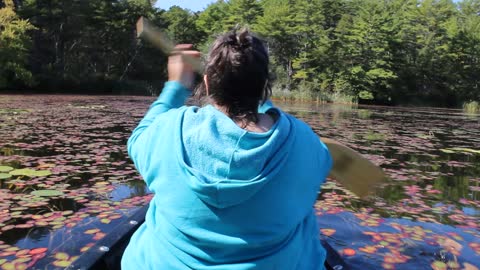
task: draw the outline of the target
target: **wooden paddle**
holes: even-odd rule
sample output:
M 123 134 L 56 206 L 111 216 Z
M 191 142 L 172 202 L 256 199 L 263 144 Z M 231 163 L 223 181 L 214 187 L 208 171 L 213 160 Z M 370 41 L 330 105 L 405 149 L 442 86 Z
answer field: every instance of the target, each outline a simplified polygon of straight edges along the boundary
M 371 162 L 371 161 L 364 157 L 359 153 L 335 140 L 327 138 L 321 138 L 321 140 L 328 148 L 331 154 L 333 161 L 333 166 L 330 172 L 330 176 L 334 178 L 348 189 L 360 197 L 365 197 L 380 183 L 386 180 L 386 178 L 381 168 Z
M 365 197 L 378 184 L 384 181 L 386 178 L 381 168 L 377 166 L 357 152 L 350 148 L 332 139 L 326 138 L 321 138 L 321 141 L 327 145 L 333 159 L 333 166 L 330 175 L 355 194 L 360 197 Z M 165 34 L 153 25 L 142 16 L 138 21 L 136 27 L 138 38 L 146 39 L 161 50 L 168 55 L 171 53 L 175 45 Z M 203 67 L 199 59 L 185 55 L 184 58 L 193 68 L 199 74 L 203 75 Z
M 162 32 L 162 31 L 152 24 L 144 17 L 140 17 L 136 24 L 137 38 L 147 39 L 148 41 L 168 55 L 174 50 L 175 44 L 169 39 L 167 35 Z M 196 58 L 186 55 L 184 55 L 184 58 L 187 63 L 191 65 L 194 70 L 203 76 L 203 66 L 200 60 Z

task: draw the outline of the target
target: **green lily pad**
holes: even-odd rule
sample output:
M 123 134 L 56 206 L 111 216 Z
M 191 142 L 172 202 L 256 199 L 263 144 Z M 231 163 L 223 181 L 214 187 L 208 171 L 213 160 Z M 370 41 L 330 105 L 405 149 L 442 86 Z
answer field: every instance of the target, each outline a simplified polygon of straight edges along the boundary
M 0 173 L 0 180 L 7 179 L 11 177 L 12 175 L 4 173 Z
M 9 166 L 0 166 L 0 172 L 8 172 L 14 170 L 14 168 Z
M 111 220 L 107 218 L 104 218 L 100 220 L 101 223 L 108 224 L 112 221 Z
M 480 154 L 480 150 L 478 150 L 467 148 L 451 148 L 450 150 L 462 152 L 467 152 L 476 154 Z
M 60 260 L 56 260 L 58 261 L 54 261 L 53 264 L 55 266 L 64 268 L 70 266 L 71 264 L 71 262 L 70 261 Z
M 59 252 L 60 253 L 56 253 L 54 256 L 54 258 L 58 259 L 59 260 L 67 260 L 69 259 L 69 255 L 67 253 Z
M 467 148 L 460 148 L 456 147 L 458 148 L 453 148 L 441 149 L 439 150 L 445 153 L 467 153 L 480 154 L 480 150 L 478 150 Z
M 30 169 L 17 169 L 19 170 L 14 170 L 9 172 L 9 174 L 16 176 L 22 176 L 37 177 L 48 176 L 52 174 L 52 172 L 48 170 L 40 170 L 38 171 Z
M 31 195 L 33 195 L 43 197 L 51 197 L 60 196 L 64 195 L 64 193 L 60 191 L 54 190 L 37 190 L 32 192 L 31 191 Z
M 431 265 L 431 267 L 435 270 L 446 270 L 447 268 L 447 264 L 443 263 L 445 262 L 439 261 L 434 261 Z

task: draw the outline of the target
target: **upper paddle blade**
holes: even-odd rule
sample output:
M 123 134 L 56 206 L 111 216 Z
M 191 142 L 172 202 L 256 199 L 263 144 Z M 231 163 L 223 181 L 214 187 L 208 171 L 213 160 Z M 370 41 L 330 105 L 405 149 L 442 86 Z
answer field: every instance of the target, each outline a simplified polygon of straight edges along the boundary
M 153 45 L 162 51 L 167 55 L 171 54 L 175 47 L 175 44 L 169 38 L 166 34 L 156 27 L 145 18 L 141 17 L 137 22 L 136 26 L 137 38 L 141 38 L 149 41 Z M 183 55 L 184 58 L 187 63 L 190 64 L 195 71 L 200 74 L 203 74 L 204 68 L 200 60 L 200 59 L 187 55 Z

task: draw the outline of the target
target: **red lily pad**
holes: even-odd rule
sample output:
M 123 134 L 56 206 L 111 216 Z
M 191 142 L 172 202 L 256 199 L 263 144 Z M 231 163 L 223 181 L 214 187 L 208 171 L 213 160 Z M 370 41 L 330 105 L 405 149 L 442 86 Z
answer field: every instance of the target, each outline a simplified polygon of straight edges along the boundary
M 47 252 L 48 249 L 46 248 L 36 248 L 29 251 L 30 256 L 31 255 L 36 255 L 41 254 Z
M 11 256 L 16 254 L 16 252 L 14 251 L 2 251 L 4 252 L 0 252 L 0 257 L 6 257 Z
M 344 254 L 346 256 L 354 256 L 356 253 L 357 252 L 353 249 L 350 248 L 346 248 L 342 250 L 342 254 Z
M 105 233 L 99 232 L 98 233 L 97 232 L 93 238 L 93 240 L 96 240 L 97 241 L 105 237 L 106 235 Z
M 322 234 L 327 236 L 331 236 L 337 231 L 334 229 L 320 229 Z

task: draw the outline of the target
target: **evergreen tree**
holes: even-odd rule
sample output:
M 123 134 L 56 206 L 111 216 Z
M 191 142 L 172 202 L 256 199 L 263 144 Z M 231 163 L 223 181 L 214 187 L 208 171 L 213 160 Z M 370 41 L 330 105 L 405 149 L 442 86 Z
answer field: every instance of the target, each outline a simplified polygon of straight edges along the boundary
M 262 15 L 262 9 L 258 0 L 231 0 L 227 2 L 227 7 L 228 15 L 225 21 L 223 30 L 230 30 L 238 24 L 242 26 L 253 26 L 257 21 L 258 17 Z
M 325 18 L 317 7 L 321 6 L 321 0 L 298 0 L 294 7 L 295 19 L 295 25 L 293 29 L 298 43 L 297 48 L 297 56 L 292 60 L 292 65 L 295 71 L 293 78 L 306 82 L 312 81 L 316 74 L 318 74 L 330 42 L 328 38 L 327 33 L 324 28 L 325 22 Z M 314 88 L 318 83 L 316 80 L 315 83 L 309 87 Z
M 273 69 L 277 75 L 278 81 L 281 85 L 280 87 L 290 91 L 292 80 L 291 82 L 294 73 L 293 68 L 293 61 L 297 53 L 297 49 L 298 43 L 295 36 L 295 24 L 294 3 L 288 0 L 266 0 L 262 2 L 263 10 L 263 16 L 259 17 L 257 23 L 254 28 L 259 34 L 267 40 L 267 44 L 269 49 L 274 67 Z
M 201 12 L 196 21 L 196 25 L 199 30 L 205 33 L 210 37 L 216 34 L 218 34 L 224 31 L 224 22 L 227 18 L 227 4 L 222 0 L 218 0 L 218 1 L 207 6 L 205 10 Z
M 480 101 L 480 0 L 468 0 L 460 3 L 460 12 L 455 21 L 453 26 L 448 32 L 451 38 L 450 54 L 452 58 L 452 68 L 455 72 L 451 74 L 455 79 L 452 83 L 456 88 L 456 94 L 461 101 Z
M 353 94 L 365 99 L 370 99 L 374 97 L 378 99 L 390 99 L 389 93 L 391 88 L 392 80 L 397 77 L 393 70 L 394 65 L 390 50 L 391 39 L 394 34 L 395 29 L 392 19 L 393 14 L 390 13 L 386 2 L 380 2 L 373 0 L 367 0 L 359 3 L 358 14 L 344 16 L 336 30 L 338 34 L 340 45 L 339 49 L 341 70 L 336 81 L 337 90 L 342 91 L 348 94 Z
M 163 20 L 168 24 L 167 31 L 170 36 L 178 43 L 190 43 L 197 44 L 203 39 L 203 35 L 201 33 L 197 28 L 196 22 L 197 16 L 188 10 L 183 9 L 177 6 L 173 6 L 166 12 L 162 16 Z

